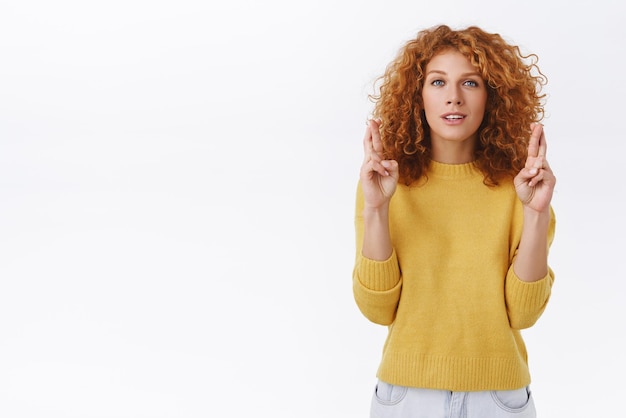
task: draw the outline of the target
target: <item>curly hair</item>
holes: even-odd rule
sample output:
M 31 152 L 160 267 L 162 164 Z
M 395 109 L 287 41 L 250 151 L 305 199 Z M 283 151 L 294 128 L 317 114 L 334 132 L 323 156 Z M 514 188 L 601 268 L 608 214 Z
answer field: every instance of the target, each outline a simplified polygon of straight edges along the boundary
M 407 186 L 425 174 L 431 158 L 430 131 L 425 116 L 422 95 L 425 71 L 428 62 L 436 55 L 450 49 L 460 52 L 470 60 L 486 83 L 488 95 L 484 118 L 478 130 L 478 137 L 475 153 L 475 163 L 484 176 L 484 183 L 493 187 L 505 176 L 514 176 L 524 167 L 532 124 L 544 118 L 543 100 L 545 95 L 540 93 L 547 80 L 536 65 L 538 58 L 535 54 L 523 55 L 518 46 L 508 44 L 499 34 L 490 34 L 475 26 L 471 26 L 461 30 L 453 30 L 445 24 L 420 31 L 416 38 L 406 43 L 397 56 L 387 67 L 385 73 L 376 79 L 379 93 L 368 95 L 375 104 L 372 116 L 381 121 L 380 129 L 385 159 L 395 159 L 399 165 L 401 179 Z

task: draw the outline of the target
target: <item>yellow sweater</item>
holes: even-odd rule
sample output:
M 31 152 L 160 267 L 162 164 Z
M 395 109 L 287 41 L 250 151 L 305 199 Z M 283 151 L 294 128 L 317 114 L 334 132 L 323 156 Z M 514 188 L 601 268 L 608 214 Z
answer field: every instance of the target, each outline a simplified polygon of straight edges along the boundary
M 360 186 L 357 191 L 356 218 L 357 253 L 353 277 L 354 296 L 359 309 L 372 322 L 388 326 L 388 334 L 377 376 L 385 382 L 397 385 L 458 391 L 509 390 L 527 386 L 530 382 L 526 348 L 519 330 L 532 326 L 543 312 L 548 301 L 554 277 L 551 269 L 546 277 L 534 283 L 523 282 L 515 274 L 512 267 L 520 239 L 523 220 L 522 207 L 511 181 L 503 181 L 496 188 L 483 185 L 483 176 L 473 163 L 453 165 L 432 162 L 428 171 L 428 179 L 409 186 L 399 184 L 390 204 L 389 224 L 394 251 L 387 261 L 370 260 L 361 255 L 363 232 L 363 197 Z M 555 220 L 553 212 L 547 239 L 550 246 L 554 235 Z

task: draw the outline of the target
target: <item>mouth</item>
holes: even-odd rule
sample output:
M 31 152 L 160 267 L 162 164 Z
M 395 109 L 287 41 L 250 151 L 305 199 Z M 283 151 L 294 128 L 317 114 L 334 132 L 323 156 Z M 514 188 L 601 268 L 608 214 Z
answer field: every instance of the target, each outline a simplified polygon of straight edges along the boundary
M 466 116 L 462 114 L 454 113 L 450 114 L 446 114 L 441 117 L 444 119 L 450 121 L 456 121 L 464 119 Z
M 466 115 L 458 113 L 449 113 L 441 116 L 445 124 L 452 126 L 462 124 L 464 120 L 466 117 Z

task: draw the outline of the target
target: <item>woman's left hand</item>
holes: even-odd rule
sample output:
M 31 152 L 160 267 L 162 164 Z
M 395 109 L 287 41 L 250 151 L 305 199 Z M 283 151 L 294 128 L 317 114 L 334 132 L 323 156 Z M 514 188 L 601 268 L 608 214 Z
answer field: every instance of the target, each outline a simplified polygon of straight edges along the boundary
M 546 159 L 546 154 L 547 146 L 542 124 L 537 123 L 533 125 L 528 148 L 528 154 L 525 166 L 514 179 L 515 188 L 518 196 L 524 206 L 538 212 L 548 211 L 556 182 L 556 178 L 550 168 Z

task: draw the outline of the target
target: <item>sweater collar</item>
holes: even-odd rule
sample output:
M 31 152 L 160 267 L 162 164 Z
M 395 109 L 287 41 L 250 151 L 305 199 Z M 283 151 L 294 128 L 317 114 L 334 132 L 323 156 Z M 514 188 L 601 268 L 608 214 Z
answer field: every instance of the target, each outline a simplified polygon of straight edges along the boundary
M 447 178 L 469 178 L 478 175 L 482 175 L 475 162 L 471 162 L 462 164 L 450 164 L 442 163 L 432 160 L 431 159 L 428 169 L 428 174 L 433 176 Z

